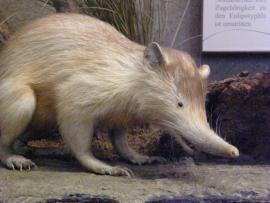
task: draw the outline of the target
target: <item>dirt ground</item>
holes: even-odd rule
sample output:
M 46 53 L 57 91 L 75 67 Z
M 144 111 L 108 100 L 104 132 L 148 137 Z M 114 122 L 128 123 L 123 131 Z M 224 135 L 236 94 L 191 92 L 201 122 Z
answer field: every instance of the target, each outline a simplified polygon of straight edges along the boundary
M 40 159 L 33 159 L 39 167 L 35 170 L 30 172 L 25 172 L 13 171 L 0 167 L 0 199 L 6 203 L 35 203 L 39 202 L 46 203 L 58 203 L 63 202 L 67 203 L 76 202 L 117 202 L 130 203 L 157 202 L 203 202 L 204 199 L 207 202 L 270 202 L 270 167 L 265 165 L 239 165 L 195 163 L 191 158 L 187 159 L 172 163 L 172 162 L 163 165 L 137 166 L 126 164 L 122 162 L 117 164 L 127 166 L 134 171 L 136 177 L 132 179 L 124 177 L 119 177 L 103 176 L 90 173 L 81 168 L 76 161 L 62 161 L 58 159 Z M 97 201 L 92 200 L 94 196 Z
M 196 157 L 187 157 L 180 147 L 170 138 L 157 129 L 144 129 L 138 128 L 131 131 L 129 137 L 129 141 L 133 148 L 141 153 L 151 155 L 160 155 L 167 158 L 168 164 L 161 165 L 135 166 L 127 163 L 119 157 L 112 147 L 110 142 L 106 133 L 98 133 L 95 137 L 93 145 L 93 151 L 97 157 L 113 165 L 119 164 L 128 167 L 134 171 L 136 177 L 132 179 L 124 177 L 114 177 L 97 175 L 84 170 L 70 154 L 68 149 L 60 139 L 53 140 L 43 139 L 35 141 L 31 141 L 28 143 L 32 148 L 30 155 L 39 167 L 35 170 L 30 172 L 21 172 L 8 170 L 0 165 L 0 199 L 6 203 L 34 203 L 38 202 L 45 203 L 97 202 L 102 203 L 120 202 L 127 203 L 141 203 L 145 202 L 152 203 L 213 202 L 270 202 L 270 164 L 257 163 L 249 156 L 242 154 L 239 159 L 233 160 L 223 159 L 200 154 Z

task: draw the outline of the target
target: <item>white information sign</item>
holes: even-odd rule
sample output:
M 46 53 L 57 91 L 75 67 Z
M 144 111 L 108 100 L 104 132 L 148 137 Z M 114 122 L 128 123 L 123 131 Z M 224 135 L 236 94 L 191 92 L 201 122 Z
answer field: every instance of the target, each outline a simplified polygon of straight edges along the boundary
M 270 52 L 270 0 L 204 0 L 203 7 L 203 51 L 208 52 Z

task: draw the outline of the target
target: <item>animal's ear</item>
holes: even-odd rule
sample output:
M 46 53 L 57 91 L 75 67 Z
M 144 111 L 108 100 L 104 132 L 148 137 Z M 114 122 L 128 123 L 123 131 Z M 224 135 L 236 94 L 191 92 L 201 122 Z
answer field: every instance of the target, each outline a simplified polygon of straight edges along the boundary
M 210 67 L 207 65 L 201 65 L 203 66 L 199 67 L 198 71 L 200 75 L 203 79 L 207 79 L 209 77 L 210 73 Z
M 164 66 L 168 63 L 167 62 L 165 55 L 162 50 L 162 49 L 158 43 L 156 42 L 151 42 L 146 48 L 144 52 L 144 59 L 153 66 Z

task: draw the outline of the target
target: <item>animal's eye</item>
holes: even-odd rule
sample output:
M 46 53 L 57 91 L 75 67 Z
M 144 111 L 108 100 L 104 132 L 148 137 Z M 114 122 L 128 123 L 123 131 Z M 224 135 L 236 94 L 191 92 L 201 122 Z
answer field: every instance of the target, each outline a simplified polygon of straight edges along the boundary
M 178 102 L 178 107 L 183 107 L 183 103 L 182 102 Z

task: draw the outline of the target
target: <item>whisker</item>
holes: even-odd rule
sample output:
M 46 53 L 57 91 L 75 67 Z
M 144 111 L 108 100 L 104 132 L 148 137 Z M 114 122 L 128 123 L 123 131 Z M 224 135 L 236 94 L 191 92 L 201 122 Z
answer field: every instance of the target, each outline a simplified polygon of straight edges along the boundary
M 218 129 L 218 133 L 222 138 L 223 136 L 221 134 L 221 130 L 222 120 L 220 120 L 220 123 Z M 226 140 L 225 139 L 225 141 L 226 141 Z
M 218 113 L 218 114 L 215 125 L 215 131 L 218 135 L 218 130 L 217 132 L 218 128 L 218 122 L 220 117 L 220 113 Z
M 210 120 L 211 118 L 210 123 L 210 127 L 213 128 L 213 105 L 211 106 L 210 115 Z

